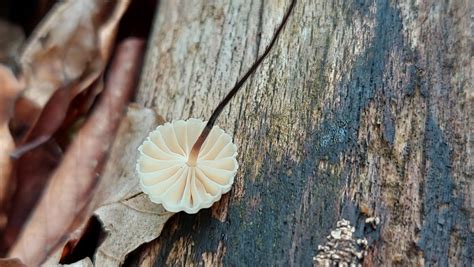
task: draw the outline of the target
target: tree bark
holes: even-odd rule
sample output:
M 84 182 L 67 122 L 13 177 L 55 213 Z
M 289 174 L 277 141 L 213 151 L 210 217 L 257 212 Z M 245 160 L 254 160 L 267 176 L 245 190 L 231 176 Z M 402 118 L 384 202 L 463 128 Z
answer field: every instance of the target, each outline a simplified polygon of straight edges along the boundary
M 343 1 L 308 0 L 298 2 L 282 34 L 268 57 L 219 118 L 218 125 L 233 135 L 239 150 L 239 170 L 232 190 L 210 209 L 201 211 L 197 215 L 177 214 L 169 221 L 158 239 L 139 248 L 126 262 L 131 266 L 194 265 L 264 266 L 271 265 L 310 266 L 317 251 L 339 219 L 348 219 L 355 228 L 355 236 L 368 238 L 369 250 L 363 262 L 366 266 L 401 265 L 472 266 L 474 243 L 472 137 L 472 34 L 470 30 L 472 8 L 468 0 L 438 1 L 378 0 Z M 167 119 L 209 118 L 214 108 L 267 45 L 289 5 L 290 0 L 189 1 L 161 0 L 158 8 L 136 102 L 155 109 Z M 375 228 L 365 223 L 365 218 L 376 215 L 382 221 Z

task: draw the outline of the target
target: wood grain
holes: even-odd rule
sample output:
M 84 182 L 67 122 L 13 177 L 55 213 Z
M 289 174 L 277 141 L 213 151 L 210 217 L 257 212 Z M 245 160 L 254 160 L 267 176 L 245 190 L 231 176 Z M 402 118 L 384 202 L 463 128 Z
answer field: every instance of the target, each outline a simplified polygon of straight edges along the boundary
M 356 227 L 355 236 L 368 238 L 370 247 L 364 265 L 472 265 L 474 243 L 473 224 L 472 133 L 472 70 L 470 18 L 472 8 L 467 0 L 443 1 L 394 1 L 384 0 L 330 1 L 298 1 L 293 14 L 270 55 L 223 113 L 217 123 L 228 132 L 233 132 L 238 147 L 240 168 L 233 190 L 211 209 L 193 215 L 179 214 L 170 220 L 160 238 L 142 247 L 128 258 L 127 264 L 151 266 L 174 265 L 271 265 L 310 266 L 316 251 L 339 219 L 346 218 Z M 138 103 L 155 109 L 167 119 L 208 118 L 215 106 L 265 48 L 284 13 L 290 1 L 180 1 L 162 0 L 159 4 L 139 90 L 136 97 Z M 382 222 L 375 230 L 364 222 L 367 216 L 379 216 Z

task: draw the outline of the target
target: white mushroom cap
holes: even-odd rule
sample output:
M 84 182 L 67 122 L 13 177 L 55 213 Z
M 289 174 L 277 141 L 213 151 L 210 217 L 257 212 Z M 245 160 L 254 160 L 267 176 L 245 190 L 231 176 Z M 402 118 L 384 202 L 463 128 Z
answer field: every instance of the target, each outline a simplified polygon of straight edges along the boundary
M 158 126 L 147 138 L 139 148 L 139 157 L 136 167 L 143 192 L 148 195 L 151 201 L 163 205 L 166 210 L 173 212 L 184 211 L 191 214 L 196 213 L 201 209 L 207 208 L 220 199 L 222 194 L 227 193 L 231 188 L 238 168 L 237 157 L 237 147 L 233 144 L 231 136 L 217 126 L 213 127 L 202 147 L 194 167 L 187 164 L 191 149 L 207 123 L 197 119 L 175 121 Z

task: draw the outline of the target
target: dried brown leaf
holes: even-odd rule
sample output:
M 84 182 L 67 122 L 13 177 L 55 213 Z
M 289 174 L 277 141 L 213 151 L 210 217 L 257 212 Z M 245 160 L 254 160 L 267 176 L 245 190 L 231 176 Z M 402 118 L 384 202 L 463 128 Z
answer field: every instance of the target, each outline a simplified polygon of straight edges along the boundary
M 62 153 L 53 141 L 48 141 L 46 144 L 26 154 L 19 160 L 14 162 L 14 169 L 13 176 L 9 177 L 14 185 L 9 188 L 15 188 L 14 194 L 7 200 L 8 208 L 8 222 L 6 227 L 0 234 L 0 245 L 2 253 L 6 253 L 17 238 L 20 232 L 22 227 L 39 198 L 41 196 L 42 190 L 47 182 L 48 178 L 52 172 L 57 166 L 60 160 Z
M 164 119 L 152 110 L 135 104 L 129 104 L 126 115 L 120 124 L 116 138 L 110 152 L 110 156 L 105 166 L 102 177 L 91 205 L 91 209 L 95 210 L 103 206 L 118 202 L 135 197 L 141 192 L 138 178 L 136 177 L 135 166 L 138 155 L 138 148 L 151 130 L 164 123 Z
M 20 64 L 24 74 L 27 85 L 23 97 L 35 104 L 41 110 L 45 110 L 38 115 L 33 113 L 35 123 L 24 141 L 29 142 L 41 136 L 51 136 L 60 126 L 72 99 L 89 87 L 102 74 L 112 50 L 119 21 L 129 4 L 130 0 L 111 1 L 103 0 L 86 0 L 82 1 L 68 0 L 60 2 L 50 11 L 48 16 L 31 37 L 20 58 Z
M 11 70 L 4 66 L 5 65 L 0 64 L 0 124 L 4 124 L 4 123 L 9 121 L 9 120 L 13 114 L 13 104 L 17 96 L 22 88 L 22 84 L 14 75 Z
M 114 39 L 117 25 L 119 21 L 129 4 L 129 0 L 114 1 L 100 0 L 86 0 L 82 1 L 68 0 L 59 2 L 50 12 L 39 28 L 34 32 L 22 54 L 20 60 L 28 86 L 24 94 L 25 97 L 33 101 L 40 107 L 44 107 L 56 90 L 76 80 L 80 80 L 79 87 L 76 93 L 91 84 L 103 69 L 110 54 Z
M 14 186 L 11 180 L 12 162 L 10 158 L 10 154 L 14 148 L 14 142 L 9 129 L 8 124 L 13 112 L 13 104 L 15 99 L 21 88 L 21 83 L 18 81 L 10 70 L 2 65 L 0 65 L 0 149 L 0 225 L 0 229 L 4 228 L 7 222 L 6 213 L 6 207 L 7 201 L 10 197 L 13 191 Z
M 173 214 L 164 210 L 162 206 L 152 203 L 141 191 L 135 172 L 135 165 L 138 155 L 138 147 L 152 129 L 164 122 L 155 112 L 149 109 L 132 106 L 128 110 L 126 119 L 122 122 L 118 135 L 111 151 L 111 156 L 105 168 L 103 178 L 93 203 L 97 208 L 94 212 L 102 222 L 107 233 L 107 237 L 98 249 L 94 258 L 96 266 L 119 266 L 125 259 L 128 254 L 142 244 L 151 241 L 159 236 L 165 223 Z
M 94 257 L 96 266 L 120 266 L 124 261 L 127 255 L 142 244 L 153 240 L 159 236 L 165 223 L 174 214 L 166 211 L 161 205 L 154 204 L 150 201 L 147 196 L 142 193 L 130 199 L 125 200 L 100 207 L 95 213 L 102 222 L 107 233 L 107 237 L 99 247 Z
M 24 34 L 20 26 L 16 25 L 4 20 L 0 19 L 0 62 L 5 63 L 11 63 L 17 55 L 20 46 L 23 42 L 25 38 Z
M 27 267 L 27 265 L 23 264 L 19 259 L 15 258 L 0 258 L 0 266 L 3 267 Z
M 164 210 L 162 206 L 150 202 L 141 191 L 135 172 L 135 163 L 138 156 L 138 147 L 152 129 L 165 121 L 152 110 L 135 105 L 130 105 L 126 116 L 121 123 L 102 176 L 90 207 L 102 223 L 107 236 L 97 250 L 94 259 L 95 266 L 119 266 L 124 260 L 128 254 L 142 244 L 150 241 L 158 237 L 165 223 L 173 214 Z M 61 249 L 54 254 L 62 254 L 64 258 L 71 255 L 63 255 L 65 250 Z M 47 262 L 54 262 L 56 255 Z
M 124 41 L 119 45 L 108 75 L 104 91 L 96 108 L 78 133 L 60 165 L 51 178 L 49 183 L 34 212 L 11 251 L 10 255 L 23 259 L 27 264 L 35 266 L 44 261 L 54 248 L 64 242 L 64 237 L 68 235 L 79 216 L 86 208 L 96 184 L 102 161 L 111 144 L 123 111 L 135 86 L 142 59 L 144 42 L 138 39 L 131 38 Z
M 90 258 L 86 258 L 71 264 L 58 265 L 61 266 L 67 267 L 65 266 L 72 267 L 94 267 L 94 266 Z
M 85 258 L 79 261 L 69 264 L 59 264 L 52 262 L 47 262 L 41 265 L 43 267 L 94 267 L 94 265 L 90 258 L 88 257 Z

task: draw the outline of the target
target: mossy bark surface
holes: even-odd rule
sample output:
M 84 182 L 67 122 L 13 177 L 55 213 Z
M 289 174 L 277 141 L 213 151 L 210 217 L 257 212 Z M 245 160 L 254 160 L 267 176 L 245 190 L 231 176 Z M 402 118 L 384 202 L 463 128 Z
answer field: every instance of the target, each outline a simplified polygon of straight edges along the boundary
M 472 266 L 474 244 L 473 226 L 472 131 L 472 42 L 471 21 L 472 7 L 469 1 L 420 1 L 358 0 L 350 1 L 300 0 L 270 55 L 224 111 L 217 123 L 233 136 L 239 150 L 238 160 L 240 167 L 232 190 L 210 209 L 200 211 L 197 215 L 177 214 L 169 221 L 158 239 L 141 247 L 128 258 L 127 264 L 144 266 L 220 264 L 232 266 L 261 266 L 274 265 L 311 266 L 317 250 L 340 218 L 348 219 L 356 228 L 355 235 L 369 239 L 370 249 L 363 262 L 368 266 L 402 265 Z M 155 110 L 166 119 L 209 118 L 214 108 L 267 45 L 289 5 L 289 0 L 267 1 L 187 1 L 161 0 L 158 7 L 136 102 Z M 375 229 L 365 223 L 365 217 L 378 216 L 382 221 Z

